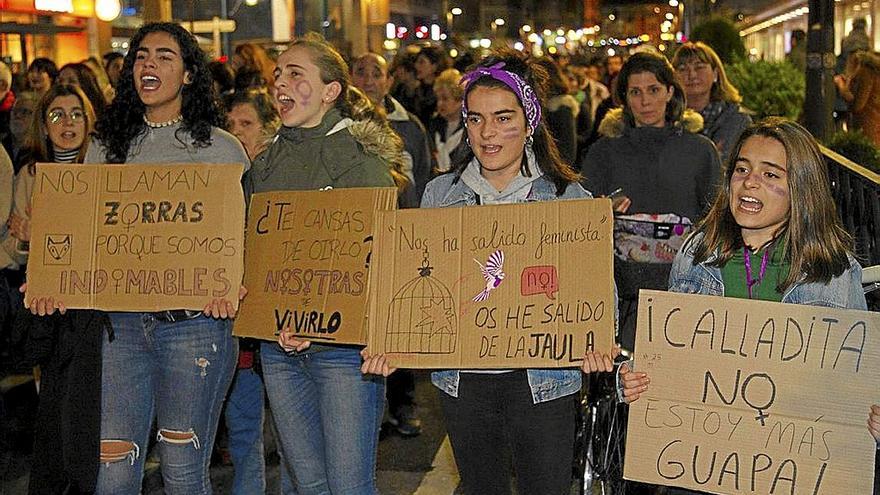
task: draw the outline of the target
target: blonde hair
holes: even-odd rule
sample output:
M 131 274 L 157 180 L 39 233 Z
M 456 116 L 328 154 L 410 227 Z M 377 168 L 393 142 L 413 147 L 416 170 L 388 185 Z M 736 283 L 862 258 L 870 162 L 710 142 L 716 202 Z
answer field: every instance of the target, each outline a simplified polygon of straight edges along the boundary
M 742 100 L 738 90 L 732 84 L 727 77 L 722 62 L 717 54 L 710 46 L 698 41 L 685 43 L 677 50 L 673 58 L 672 63 L 673 67 L 677 70 L 682 66 L 695 59 L 710 65 L 717 75 L 717 79 L 713 83 L 710 95 L 710 100 L 715 101 L 724 101 L 732 103 L 739 104 Z
M 460 99 L 463 97 L 464 89 L 461 84 L 462 74 L 456 69 L 446 69 L 439 74 L 435 79 L 433 85 L 434 92 L 437 92 L 439 88 L 444 88 L 449 91 L 453 98 Z

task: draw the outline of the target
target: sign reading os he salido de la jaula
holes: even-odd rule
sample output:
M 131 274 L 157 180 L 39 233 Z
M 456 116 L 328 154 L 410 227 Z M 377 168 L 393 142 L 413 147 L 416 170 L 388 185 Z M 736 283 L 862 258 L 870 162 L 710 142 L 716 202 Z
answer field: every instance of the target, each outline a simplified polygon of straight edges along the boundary
M 588 350 L 610 351 L 613 344 L 615 310 L 612 255 L 612 217 L 609 199 L 586 199 L 472 207 L 405 210 L 378 213 L 372 266 L 369 352 L 387 354 L 395 366 L 419 368 L 481 368 L 578 367 Z

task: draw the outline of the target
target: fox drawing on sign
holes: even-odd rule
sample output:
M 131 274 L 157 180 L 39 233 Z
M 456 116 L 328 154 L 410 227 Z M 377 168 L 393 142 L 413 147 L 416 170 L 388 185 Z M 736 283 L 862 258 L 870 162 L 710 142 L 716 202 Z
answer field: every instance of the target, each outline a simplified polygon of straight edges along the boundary
M 49 256 L 45 258 L 46 264 L 70 264 L 69 254 L 71 249 L 71 235 L 53 235 L 51 234 L 46 236 L 46 251 Z
M 491 291 L 499 287 L 505 276 L 503 271 L 504 255 L 503 250 L 497 250 L 489 256 L 485 266 L 475 259 L 474 261 L 479 265 L 482 274 L 486 282 L 485 289 L 478 294 L 473 299 L 474 302 L 479 302 L 487 300 Z

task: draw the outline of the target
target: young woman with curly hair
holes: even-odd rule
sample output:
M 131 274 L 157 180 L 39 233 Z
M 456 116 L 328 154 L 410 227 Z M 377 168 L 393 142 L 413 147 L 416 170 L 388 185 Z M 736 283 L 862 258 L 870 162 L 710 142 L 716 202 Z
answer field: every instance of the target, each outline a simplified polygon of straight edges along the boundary
M 100 459 L 96 494 L 139 494 L 151 425 L 155 417 L 165 490 L 170 493 L 206 494 L 211 492 L 208 467 L 223 400 L 234 370 L 237 348 L 228 318 L 234 316 L 232 303 L 222 298 L 206 302 L 204 311 L 172 310 L 157 312 L 108 312 L 113 332 L 102 340 Z M 175 23 L 156 23 L 143 26 L 130 41 L 130 51 L 125 57 L 115 99 L 97 123 L 95 136 L 84 159 L 88 163 L 249 163 L 246 153 L 236 138 L 219 128 L 226 121 L 213 96 L 211 77 L 205 66 L 205 57 L 194 37 Z M 44 299 L 28 301 L 32 312 L 42 315 L 65 310 L 63 302 Z

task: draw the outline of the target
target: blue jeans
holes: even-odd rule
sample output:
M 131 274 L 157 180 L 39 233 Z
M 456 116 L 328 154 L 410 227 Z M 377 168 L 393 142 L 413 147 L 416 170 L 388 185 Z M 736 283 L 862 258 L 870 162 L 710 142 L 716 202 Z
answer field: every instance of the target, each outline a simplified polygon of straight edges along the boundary
M 261 377 L 251 368 L 237 370 L 226 403 L 225 418 L 228 431 L 228 446 L 234 469 L 233 495 L 264 494 L 266 484 L 263 433 L 264 386 Z
M 298 495 L 373 495 L 378 494 L 375 483 L 375 470 L 379 429 L 384 407 L 384 378 L 373 375 L 362 375 L 360 371 L 361 358 L 357 349 L 341 348 L 291 355 L 287 355 L 278 344 L 265 342 L 261 347 L 265 383 L 284 461 L 281 466 L 287 466 L 287 476 L 293 480 Z
M 97 494 L 120 495 L 140 493 L 149 434 L 154 415 L 157 419 L 158 441 L 165 494 L 211 494 L 209 463 L 223 400 L 232 378 L 237 357 L 237 342 L 231 335 L 230 321 L 208 319 L 204 317 L 174 322 L 163 322 L 148 313 L 110 313 L 115 336 L 113 341 L 104 340 L 103 347 L 101 442 L 121 441 L 131 444 L 131 449 L 124 460 L 100 464 Z

